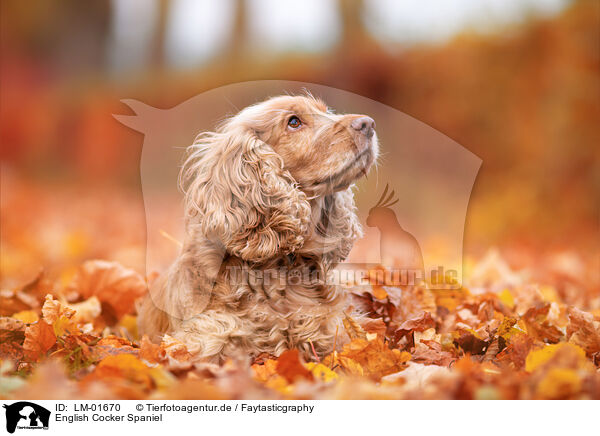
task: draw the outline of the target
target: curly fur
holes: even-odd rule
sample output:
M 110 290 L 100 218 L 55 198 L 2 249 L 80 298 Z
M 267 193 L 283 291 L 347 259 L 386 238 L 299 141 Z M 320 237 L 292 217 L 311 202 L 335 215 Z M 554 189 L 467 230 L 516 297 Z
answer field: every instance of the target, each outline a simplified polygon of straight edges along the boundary
M 327 275 L 338 263 L 346 258 L 361 230 L 356 214 L 351 187 L 354 180 L 366 172 L 377 156 L 377 140 L 351 128 L 351 122 L 361 115 L 337 115 L 330 112 L 322 102 L 310 96 L 282 96 L 248 107 L 214 131 L 201 134 L 190 148 L 179 180 L 185 193 L 185 215 L 186 237 L 180 254 L 165 276 L 154 284 L 140 311 L 140 330 L 155 338 L 167 332 L 186 344 L 197 357 L 216 362 L 242 354 L 252 357 L 264 353 L 277 356 L 286 349 L 297 348 L 308 355 L 312 341 L 317 354 L 332 351 L 336 328 L 341 322 L 346 303 L 343 291 L 326 283 Z M 291 115 L 302 118 L 302 128 L 292 130 L 287 124 Z M 308 276 L 294 279 L 294 273 L 304 274 Z

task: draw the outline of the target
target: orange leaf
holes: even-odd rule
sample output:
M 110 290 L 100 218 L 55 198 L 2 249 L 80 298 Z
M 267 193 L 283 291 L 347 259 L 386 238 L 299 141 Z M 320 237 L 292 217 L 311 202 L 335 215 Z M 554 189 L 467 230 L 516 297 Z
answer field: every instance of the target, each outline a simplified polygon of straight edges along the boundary
M 118 263 L 99 260 L 86 261 L 81 267 L 73 280 L 72 285 L 85 299 L 95 295 L 102 302 L 109 306 L 117 319 L 121 319 L 124 315 L 134 311 L 134 304 L 137 299 L 145 294 L 147 289 L 147 284 L 143 277 L 133 270 L 124 267 Z
M 588 355 L 600 352 L 600 321 L 595 321 L 592 314 L 582 311 L 574 307 L 570 307 L 568 310 L 569 323 L 567 329 L 567 335 L 570 342 L 580 346 L 585 350 Z
M 313 380 L 313 374 L 299 361 L 299 354 L 297 349 L 284 351 L 277 361 L 276 372 L 284 377 L 289 383 L 293 383 L 297 379 Z
M 178 361 L 183 362 L 187 362 L 191 360 L 191 354 L 188 350 L 185 344 L 174 338 L 166 334 L 165 334 L 160 345 L 161 348 L 165 351 L 166 355 Z
M 47 294 L 42 308 L 43 320 L 53 326 L 55 335 L 59 337 L 67 333 L 75 333 L 79 331 L 77 324 L 71 319 L 75 316 L 75 311 L 65 305 L 61 304 L 58 300 L 54 300 L 51 294 Z
M 135 356 L 131 354 L 119 354 L 105 357 L 96 367 L 93 372 L 87 375 L 83 380 L 84 384 L 94 381 L 101 381 L 106 383 L 114 389 L 120 396 L 130 398 L 139 398 L 145 395 L 153 389 L 157 387 L 164 387 L 172 384 L 172 377 L 159 367 L 155 368 L 150 368 Z
M 411 357 L 409 353 L 400 351 L 396 349 L 392 350 L 379 338 L 370 341 L 359 339 L 355 339 L 351 342 L 345 345 L 340 355 L 340 361 L 344 358 L 348 358 L 360 365 L 365 375 L 377 380 L 386 375 L 401 371 L 405 368 L 405 363 L 409 361 Z
M 25 338 L 23 346 L 24 354 L 25 358 L 30 361 L 36 361 L 49 350 L 53 347 L 56 342 L 56 338 L 53 327 L 49 324 L 42 320 L 37 321 L 39 322 L 29 325 L 25 330 Z
M 272 376 L 277 375 L 277 361 L 273 359 L 268 359 L 262 364 L 253 364 L 252 368 L 255 374 L 255 378 L 261 382 L 265 382 L 271 378 Z
M 139 355 L 140 359 L 146 360 L 151 363 L 158 363 L 165 359 L 166 352 L 160 345 L 152 343 L 147 335 L 144 335 L 140 342 L 140 348 Z

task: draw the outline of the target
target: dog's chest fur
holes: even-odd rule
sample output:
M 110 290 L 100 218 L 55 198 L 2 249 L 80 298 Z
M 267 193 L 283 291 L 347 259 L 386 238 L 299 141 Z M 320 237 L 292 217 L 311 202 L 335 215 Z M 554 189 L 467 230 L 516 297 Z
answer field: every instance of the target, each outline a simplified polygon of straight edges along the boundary
M 300 348 L 307 356 L 312 353 L 311 342 L 317 353 L 327 353 L 332 350 L 336 327 L 340 325 L 346 300 L 344 292 L 335 286 L 328 285 L 326 281 L 329 269 L 316 259 L 292 259 L 286 257 L 257 268 L 236 258 L 229 259 L 224 262 L 206 313 L 218 318 L 225 314 L 229 314 L 229 321 L 221 324 L 227 331 L 228 339 L 224 345 L 222 356 L 235 355 L 236 350 L 251 350 L 253 355 L 265 353 L 276 356 L 287 349 Z

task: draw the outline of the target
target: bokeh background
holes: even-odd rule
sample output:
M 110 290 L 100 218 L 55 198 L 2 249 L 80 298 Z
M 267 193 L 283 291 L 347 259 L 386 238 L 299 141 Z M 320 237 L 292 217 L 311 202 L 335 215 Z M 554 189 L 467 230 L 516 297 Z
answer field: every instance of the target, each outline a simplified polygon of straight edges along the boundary
M 2 162 L 1 187 L 1 285 L 12 286 L 34 276 L 42 268 L 67 279 L 84 258 L 107 258 L 142 271 L 144 260 L 145 225 L 139 170 L 142 135 L 121 125 L 111 115 L 132 113 L 119 100 L 130 97 L 160 108 L 170 108 L 202 92 L 236 82 L 267 79 L 296 80 L 340 88 L 386 104 L 424 122 L 463 145 L 484 160 L 473 190 L 465 231 L 466 258 L 480 257 L 496 246 L 513 267 L 556 261 L 571 272 L 600 270 L 599 243 L 600 174 L 598 148 L 600 141 L 600 3 L 596 0 L 439 0 L 433 1 L 395 0 L 188 0 L 38 1 L 3 0 L 1 4 L 0 126 Z

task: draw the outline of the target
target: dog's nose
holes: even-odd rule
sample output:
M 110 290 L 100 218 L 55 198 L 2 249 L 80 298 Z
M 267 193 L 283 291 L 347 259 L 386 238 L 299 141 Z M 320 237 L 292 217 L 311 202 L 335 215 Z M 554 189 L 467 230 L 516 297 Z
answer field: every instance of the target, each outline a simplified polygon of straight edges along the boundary
M 375 121 L 371 118 L 367 116 L 363 116 L 358 118 L 357 118 L 352 121 L 351 126 L 353 129 L 362 133 L 369 138 L 373 137 L 374 130 L 376 126 Z

